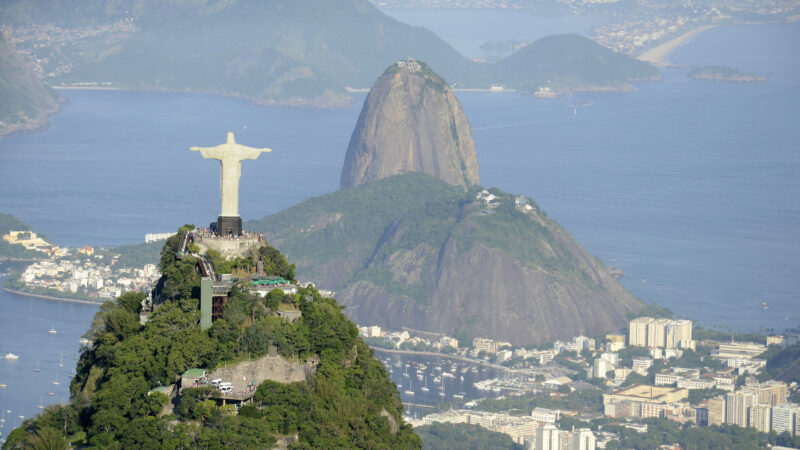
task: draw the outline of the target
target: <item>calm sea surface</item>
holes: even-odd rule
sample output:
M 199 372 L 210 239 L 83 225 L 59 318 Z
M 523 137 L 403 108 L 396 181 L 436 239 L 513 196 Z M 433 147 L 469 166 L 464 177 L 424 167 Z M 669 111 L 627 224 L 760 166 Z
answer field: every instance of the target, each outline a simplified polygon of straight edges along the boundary
M 530 196 L 598 258 L 625 271 L 622 283 L 640 298 L 668 306 L 679 315 L 740 330 L 781 329 L 800 324 L 800 261 L 800 145 L 800 24 L 731 26 L 706 32 L 672 54 L 672 62 L 690 64 L 724 64 L 770 77 L 766 84 L 737 84 L 694 81 L 686 77 L 687 69 L 664 69 L 662 82 L 640 85 L 639 92 L 626 95 L 596 94 L 557 100 L 534 100 L 513 94 L 459 93 L 476 138 L 482 184 Z M 0 139 L 0 211 L 18 216 L 61 245 L 106 245 L 142 242 L 144 232 L 174 231 L 181 223 L 207 224 L 219 212 L 218 167 L 187 148 L 218 145 L 230 129 L 244 145 L 272 147 L 274 152 L 243 164 L 240 210 L 245 220 L 260 217 L 337 188 L 344 153 L 364 96 L 356 96 L 352 108 L 329 111 L 295 108 L 259 107 L 245 101 L 204 95 L 101 91 L 61 91 L 69 103 L 45 131 Z M 80 335 L 86 330 L 97 307 L 18 296 L 0 291 L 0 354 L 19 353 L 19 361 L 0 360 L 0 412 L 8 410 L 3 435 L 18 422 L 17 415 L 32 416 L 40 404 L 64 398 Z M 762 301 L 768 302 L 768 311 L 759 310 Z M 736 55 L 720 53 L 734 47 Z M 47 333 L 54 323 L 58 334 Z M 62 354 L 65 367 L 57 367 Z

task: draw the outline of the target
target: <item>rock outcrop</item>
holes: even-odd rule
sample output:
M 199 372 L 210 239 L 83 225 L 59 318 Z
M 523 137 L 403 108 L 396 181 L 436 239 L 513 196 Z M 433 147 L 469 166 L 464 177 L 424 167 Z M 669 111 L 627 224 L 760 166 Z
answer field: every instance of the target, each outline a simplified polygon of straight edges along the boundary
M 346 154 L 340 182 L 341 188 L 352 188 L 367 182 L 413 171 L 430 174 L 448 183 L 466 189 L 470 186 L 479 184 L 478 165 L 471 128 L 458 100 L 449 85 L 423 62 L 408 60 L 395 63 L 376 81 L 366 99 L 350 141 Z

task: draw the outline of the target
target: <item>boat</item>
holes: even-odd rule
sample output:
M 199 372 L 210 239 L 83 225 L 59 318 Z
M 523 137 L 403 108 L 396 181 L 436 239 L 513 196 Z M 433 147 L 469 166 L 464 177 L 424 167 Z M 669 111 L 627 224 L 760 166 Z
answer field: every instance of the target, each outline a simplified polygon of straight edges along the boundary
M 414 391 L 410 390 L 406 390 L 403 392 L 407 395 L 413 396 L 414 395 Z
M 445 392 L 439 392 L 439 396 L 444 397 L 446 395 Z
M 37 361 L 36 366 L 33 370 L 34 372 L 39 373 L 40 371 L 39 365 L 39 361 Z
M 8 386 L 5 384 L 0 384 L 0 388 L 5 388 Z
M 454 394 L 453 397 L 457 399 L 463 399 L 464 397 L 464 395 L 460 394 Z
M 52 381 L 52 384 L 58 386 L 60 384 L 58 380 L 58 374 L 56 371 L 56 379 Z
M 5 359 L 14 360 L 19 359 L 19 356 L 10 352 L 4 356 Z
M 51 329 L 48 332 L 51 334 L 55 334 L 57 333 L 57 329 L 56 331 L 54 324 L 54 320 L 53 323 L 53 325 Z
M 429 390 L 429 388 L 424 386 L 420 388 L 423 392 L 428 392 Z
M 42 396 L 41 398 L 40 396 L 40 404 L 38 405 L 37 406 L 38 409 L 44 409 L 43 400 Z
M 60 354 L 59 367 L 63 367 L 63 354 L 61 351 Z
M 47 395 L 53 397 L 54 395 L 54 393 L 52 392 L 48 392 Z
M 453 373 L 447 372 L 443 372 L 442 375 L 442 377 L 453 378 L 455 378 L 455 375 Z

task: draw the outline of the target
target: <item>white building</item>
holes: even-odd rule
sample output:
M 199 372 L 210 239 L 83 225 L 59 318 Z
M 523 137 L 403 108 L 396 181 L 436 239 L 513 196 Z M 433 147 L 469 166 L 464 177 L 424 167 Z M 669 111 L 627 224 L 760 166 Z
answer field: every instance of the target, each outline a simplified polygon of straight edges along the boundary
M 800 405 L 789 403 L 784 403 L 772 407 L 772 430 L 779 434 L 786 432 L 793 435 L 800 433 L 797 427 L 798 418 L 800 418 Z
M 589 429 L 585 428 L 581 428 L 583 429 L 576 430 L 572 432 L 572 445 L 571 450 L 596 450 L 596 439 L 593 432 Z
M 555 425 L 545 425 L 538 428 L 536 433 L 535 450 L 561 450 L 560 446 L 559 431 Z
M 544 425 L 554 425 L 558 419 L 559 415 L 558 411 L 550 410 L 550 409 L 535 407 L 531 414 L 532 419 L 537 422 Z
M 653 360 L 649 358 L 633 358 L 632 363 L 632 370 L 642 375 L 646 375 L 648 370 L 653 364 Z

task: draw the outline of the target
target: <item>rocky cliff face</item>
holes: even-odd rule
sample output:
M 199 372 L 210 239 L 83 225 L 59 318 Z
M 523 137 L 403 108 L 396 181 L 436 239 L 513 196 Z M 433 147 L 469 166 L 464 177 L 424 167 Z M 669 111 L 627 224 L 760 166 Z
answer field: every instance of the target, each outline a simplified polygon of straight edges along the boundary
M 47 89 L 40 81 L 37 75 L 27 67 L 23 59 L 6 41 L 2 34 L 0 34 L 0 137 L 18 131 L 34 129 L 45 125 L 48 115 L 58 111 L 57 94 Z
M 489 337 L 519 344 L 541 343 L 583 334 L 596 334 L 616 330 L 625 325 L 627 313 L 639 311 L 643 304 L 614 280 L 608 268 L 586 251 L 569 233 L 548 217 L 531 199 L 493 189 L 484 193 L 476 186 L 466 192 L 423 174 L 409 173 L 312 199 L 277 214 L 247 224 L 250 229 L 265 232 L 269 241 L 296 261 L 299 278 L 313 280 L 320 288 L 333 289 L 350 317 L 359 324 L 377 324 L 396 329 L 406 327 L 458 336 Z
M 478 164 L 471 129 L 458 100 L 449 86 L 424 63 L 413 61 L 402 61 L 389 67 L 373 86 L 368 94 L 347 150 L 340 183 L 341 188 L 352 188 L 370 181 L 408 172 L 420 172 L 432 175 L 450 184 L 466 188 L 479 183 Z

